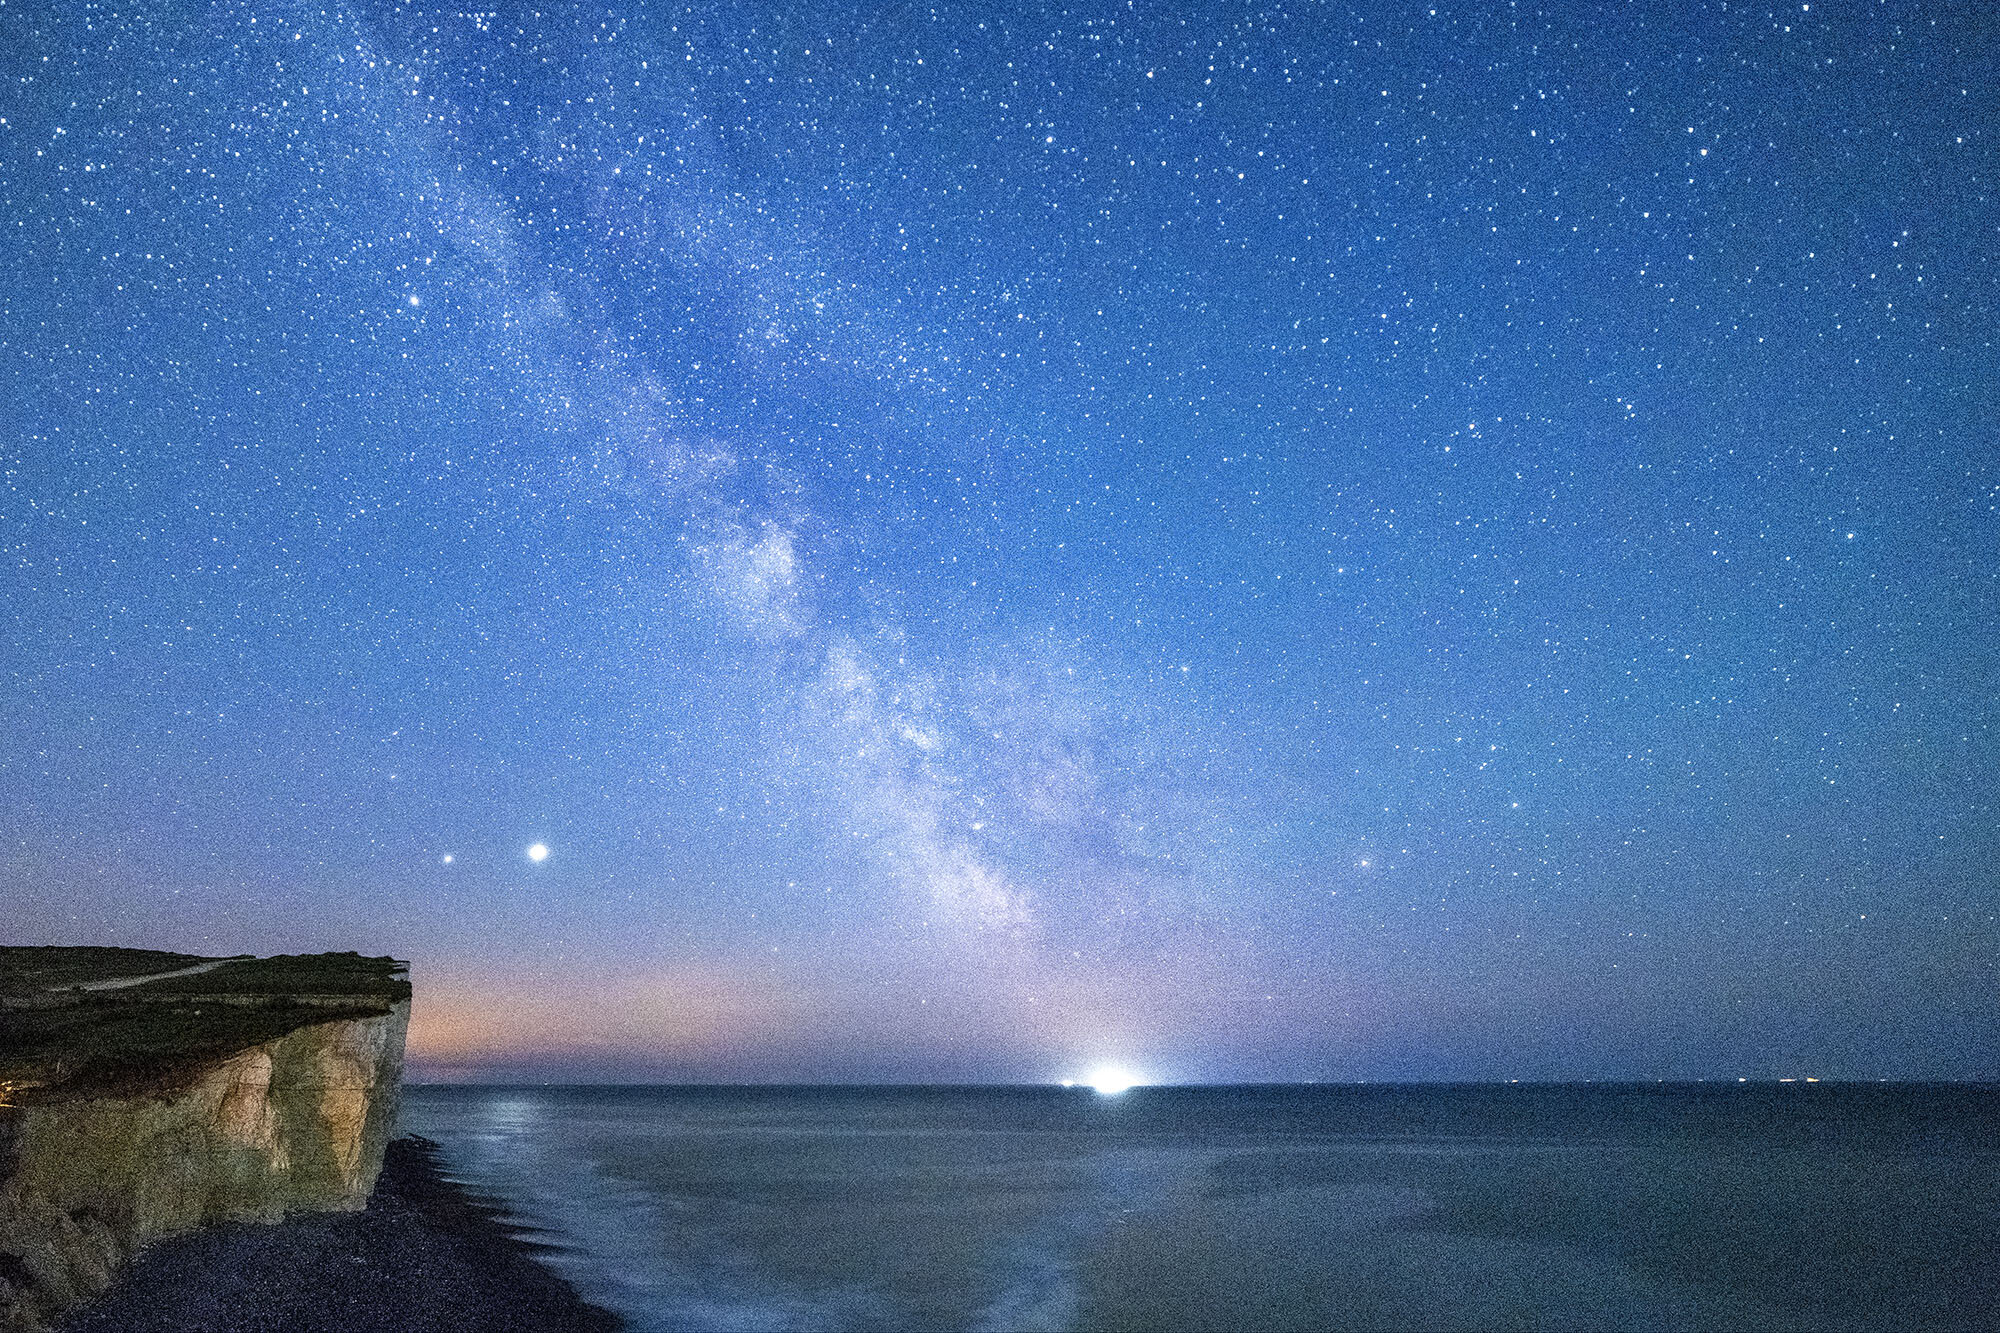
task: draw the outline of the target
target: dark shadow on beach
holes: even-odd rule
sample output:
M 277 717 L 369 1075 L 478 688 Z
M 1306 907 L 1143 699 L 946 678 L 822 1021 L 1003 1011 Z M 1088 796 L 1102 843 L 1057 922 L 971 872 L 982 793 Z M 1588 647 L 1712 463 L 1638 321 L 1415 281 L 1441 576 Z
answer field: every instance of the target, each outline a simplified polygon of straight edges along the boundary
M 413 1137 L 393 1141 L 368 1208 L 359 1213 L 302 1215 L 275 1225 L 229 1224 L 162 1241 L 137 1258 L 110 1289 L 62 1326 L 64 1333 L 180 1333 L 197 1328 L 212 1333 L 443 1333 L 476 1328 L 483 1333 L 604 1333 L 624 1327 L 615 1315 L 587 1303 L 502 1222 L 498 1206 L 443 1178 L 433 1142 Z

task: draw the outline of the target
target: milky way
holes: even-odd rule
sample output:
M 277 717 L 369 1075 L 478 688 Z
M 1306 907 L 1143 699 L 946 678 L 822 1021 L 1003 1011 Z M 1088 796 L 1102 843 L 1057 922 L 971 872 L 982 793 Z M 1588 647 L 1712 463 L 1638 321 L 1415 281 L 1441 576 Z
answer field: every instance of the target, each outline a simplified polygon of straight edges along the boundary
M 354 947 L 416 962 L 415 1066 L 440 1078 L 1063 1079 L 1113 1064 L 1158 1079 L 1995 1075 L 1995 879 L 1996 366 L 1994 20 L 1975 7 L 1261 7 L 888 10 L 145 7 L 0 6 L 0 209 L 12 274 L 0 296 L 6 635 L 0 716 L 0 930 L 10 942 L 107 942 L 217 953 Z

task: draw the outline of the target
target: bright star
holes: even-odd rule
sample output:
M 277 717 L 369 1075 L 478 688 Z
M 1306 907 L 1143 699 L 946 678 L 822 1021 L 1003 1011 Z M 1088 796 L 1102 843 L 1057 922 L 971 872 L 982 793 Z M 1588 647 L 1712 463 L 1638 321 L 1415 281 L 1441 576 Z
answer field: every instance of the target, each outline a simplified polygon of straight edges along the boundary
M 525 852 L 530 861 L 537 863 L 545 861 L 549 855 L 549 849 L 545 844 L 538 842 L 529 847 Z

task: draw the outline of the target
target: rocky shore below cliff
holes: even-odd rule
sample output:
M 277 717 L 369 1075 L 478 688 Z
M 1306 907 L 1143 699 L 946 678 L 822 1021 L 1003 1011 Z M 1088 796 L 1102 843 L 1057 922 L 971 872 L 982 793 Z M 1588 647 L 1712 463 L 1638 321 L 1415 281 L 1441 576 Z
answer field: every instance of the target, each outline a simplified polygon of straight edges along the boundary
M 398 1112 L 403 1051 L 412 989 L 402 960 L 349 953 L 212 958 L 112 946 L 0 947 L 0 1331 L 39 1333 L 107 1289 L 130 1259 L 163 1241 L 216 1225 L 272 1222 L 313 1212 L 358 1212 L 370 1198 Z
M 123 1270 L 113 1286 L 58 1327 L 65 1333 L 351 1333 L 597 1333 L 624 1327 L 615 1315 L 587 1303 L 501 1221 L 498 1207 L 443 1178 L 434 1144 L 414 1136 L 390 1143 L 372 1197 L 361 1212 L 308 1214 L 273 1224 L 229 1224 L 155 1243 Z

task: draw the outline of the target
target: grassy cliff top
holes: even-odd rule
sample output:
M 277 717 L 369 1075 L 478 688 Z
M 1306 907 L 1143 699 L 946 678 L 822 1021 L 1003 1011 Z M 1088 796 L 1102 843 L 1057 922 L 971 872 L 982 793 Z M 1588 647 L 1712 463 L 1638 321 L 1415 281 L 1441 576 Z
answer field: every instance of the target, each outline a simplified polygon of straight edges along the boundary
M 58 947 L 54 948 L 0 948 L 0 1103 L 121 1091 L 169 1081 L 216 1058 L 281 1037 L 299 1027 L 345 1018 L 381 1015 L 411 995 L 406 963 L 348 953 L 221 959 L 145 950 Z
M 53 988 L 138 974 L 157 973 L 214 961 L 206 957 L 169 952 L 124 948 L 83 946 L 79 947 L 0 947 L 0 997 L 34 994 Z

